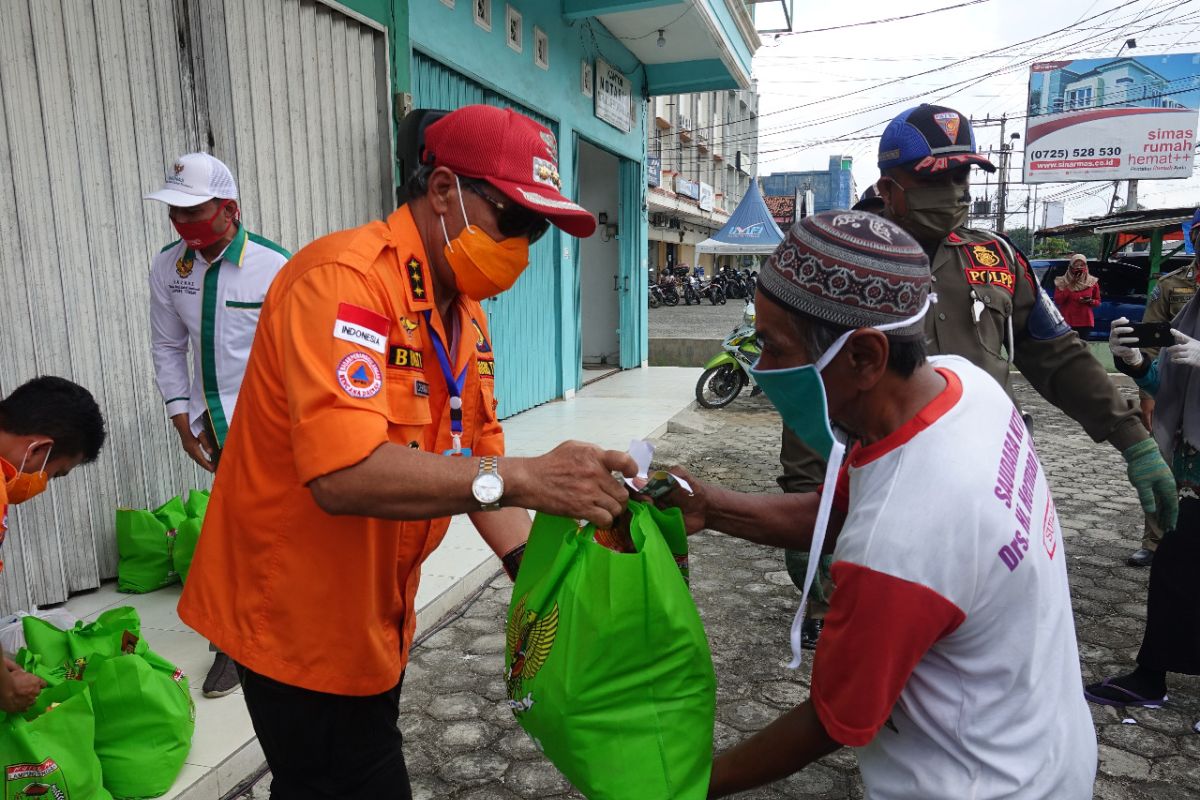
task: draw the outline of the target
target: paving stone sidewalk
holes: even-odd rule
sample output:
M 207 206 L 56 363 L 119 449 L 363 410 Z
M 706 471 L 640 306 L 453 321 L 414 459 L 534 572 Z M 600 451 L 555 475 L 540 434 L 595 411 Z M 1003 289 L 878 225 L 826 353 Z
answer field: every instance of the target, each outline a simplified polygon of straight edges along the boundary
M 400 715 L 417 799 L 485 800 L 579 798 L 517 726 L 502 700 L 503 625 L 511 588 L 503 577 L 414 652 L 405 683 Z M 1018 396 L 1035 418 L 1035 441 L 1052 485 L 1064 530 L 1084 675 L 1088 681 L 1129 669 L 1141 641 L 1148 572 L 1123 565 L 1141 537 L 1142 518 L 1118 453 L 1109 446 L 1092 444 L 1076 425 L 1022 384 Z M 718 751 L 755 731 L 807 696 L 811 654 L 798 672 L 785 669 L 788 627 L 798 598 L 777 551 L 706 532 L 693 538 L 692 587 L 710 638 L 719 685 L 716 742 Z M 1158 711 L 1126 711 L 1092 707 L 1100 738 L 1100 771 L 1094 796 L 1106 800 L 1177 800 L 1200 797 L 1200 737 L 1191 728 L 1200 717 L 1200 679 L 1172 676 L 1170 705 Z M 727 409 L 699 414 L 710 430 L 679 424 L 662 439 L 660 460 L 688 465 L 699 477 L 744 491 L 775 492 L 780 418 L 763 399 L 742 397 Z M 772 787 L 739 795 L 747 800 L 862 798 L 853 753 L 845 750 Z M 268 796 L 269 776 L 247 796 L 264 799 Z

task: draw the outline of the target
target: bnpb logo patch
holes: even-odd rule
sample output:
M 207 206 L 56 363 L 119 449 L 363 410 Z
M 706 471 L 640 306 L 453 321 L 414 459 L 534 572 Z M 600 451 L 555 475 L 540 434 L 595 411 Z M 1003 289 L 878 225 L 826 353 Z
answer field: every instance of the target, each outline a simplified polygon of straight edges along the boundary
M 336 372 L 338 383 L 347 394 L 357 399 L 367 399 L 376 395 L 382 387 L 382 375 L 379 367 L 373 358 L 366 353 L 359 351 L 345 356 L 338 365 Z

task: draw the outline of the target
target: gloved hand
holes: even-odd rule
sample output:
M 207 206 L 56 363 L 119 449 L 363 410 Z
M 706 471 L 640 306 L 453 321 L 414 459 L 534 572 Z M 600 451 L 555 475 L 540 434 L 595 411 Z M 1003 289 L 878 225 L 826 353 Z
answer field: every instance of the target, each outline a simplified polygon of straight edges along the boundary
M 1123 316 L 1112 321 L 1109 339 L 1109 347 L 1115 358 L 1119 358 L 1130 366 L 1135 367 L 1139 366 L 1143 360 L 1142 352 L 1135 346 L 1139 340 L 1132 335 L 1133 329 L 1129 327 L 1130 321 Z
M 1176 524 L 1179 510 L 1177 488 L 1174 476 L 1162 457 L 1154 440 L 1150 437 L 1125 449 L 1122 454 L 1126 461 L 1128 479 L 1137 492 L 1142 508 L 1146 514 L 1156 514 L 1163 531 L 1173 530 Z
M 1178 344 L 1165 348 L 1164 352 L 1172 363 L 1184 364 L 1191 367 L 1200 367 L 1200 342 L 1172 328 L 1172 334 Z

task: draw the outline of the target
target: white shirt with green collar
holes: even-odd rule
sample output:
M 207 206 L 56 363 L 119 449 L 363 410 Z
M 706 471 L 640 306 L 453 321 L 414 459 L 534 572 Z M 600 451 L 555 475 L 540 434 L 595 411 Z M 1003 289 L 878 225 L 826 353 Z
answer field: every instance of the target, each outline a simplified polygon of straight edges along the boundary
M 275 276 L 291 256 L 285 248 L 240 228 L 221 256 L 211 264 L 179 240 L 163 248 L 153 259 L 150 273 L 152 353 L 158 387 L 163 397 L 168 417 L 187 412 L 193 434 L 200 434 L 203 414 L 208 411 L 218 440 L 217 447 L 223 446 L 247 363 L 263 301 Z M 189 346 L 192 354 L 190 371 L 188 361 Z

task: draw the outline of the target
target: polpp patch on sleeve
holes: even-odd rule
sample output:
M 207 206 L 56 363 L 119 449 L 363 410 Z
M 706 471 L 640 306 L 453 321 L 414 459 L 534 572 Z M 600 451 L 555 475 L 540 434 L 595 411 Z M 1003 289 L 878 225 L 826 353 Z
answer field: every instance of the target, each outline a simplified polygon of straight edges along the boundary
M 339 363 L 336 372 L 338 382 L 345 393 L 356 399 L 369 399 L 379 393 L 383 384 L 381 370 L 373 357 L 366 352 L 359 351 L 346 355 Z
M 1038 286 L 1035 302 L 1027 321 L 1027 331 L 1031 338 L 1044 341 L 1057 338 L 1071 332 L 1071 328 L 1064 319 L 1061 313 L 1048 294 Z
M 387 317 L 372 310 L 357 305 L 339 302 L 333 333 L 334 338 L 345 340 L 382 354 L 386 352 L 386 344 L 391 324 Z
M 1016 282 L 1016 277 L 998 241 L 993 241 L 976 244 L 965 244 L 962 251 L 967 255 L 966 277 L 968 283 L 978 286 L 989 285 L 998 286 L 1012 295 Z

